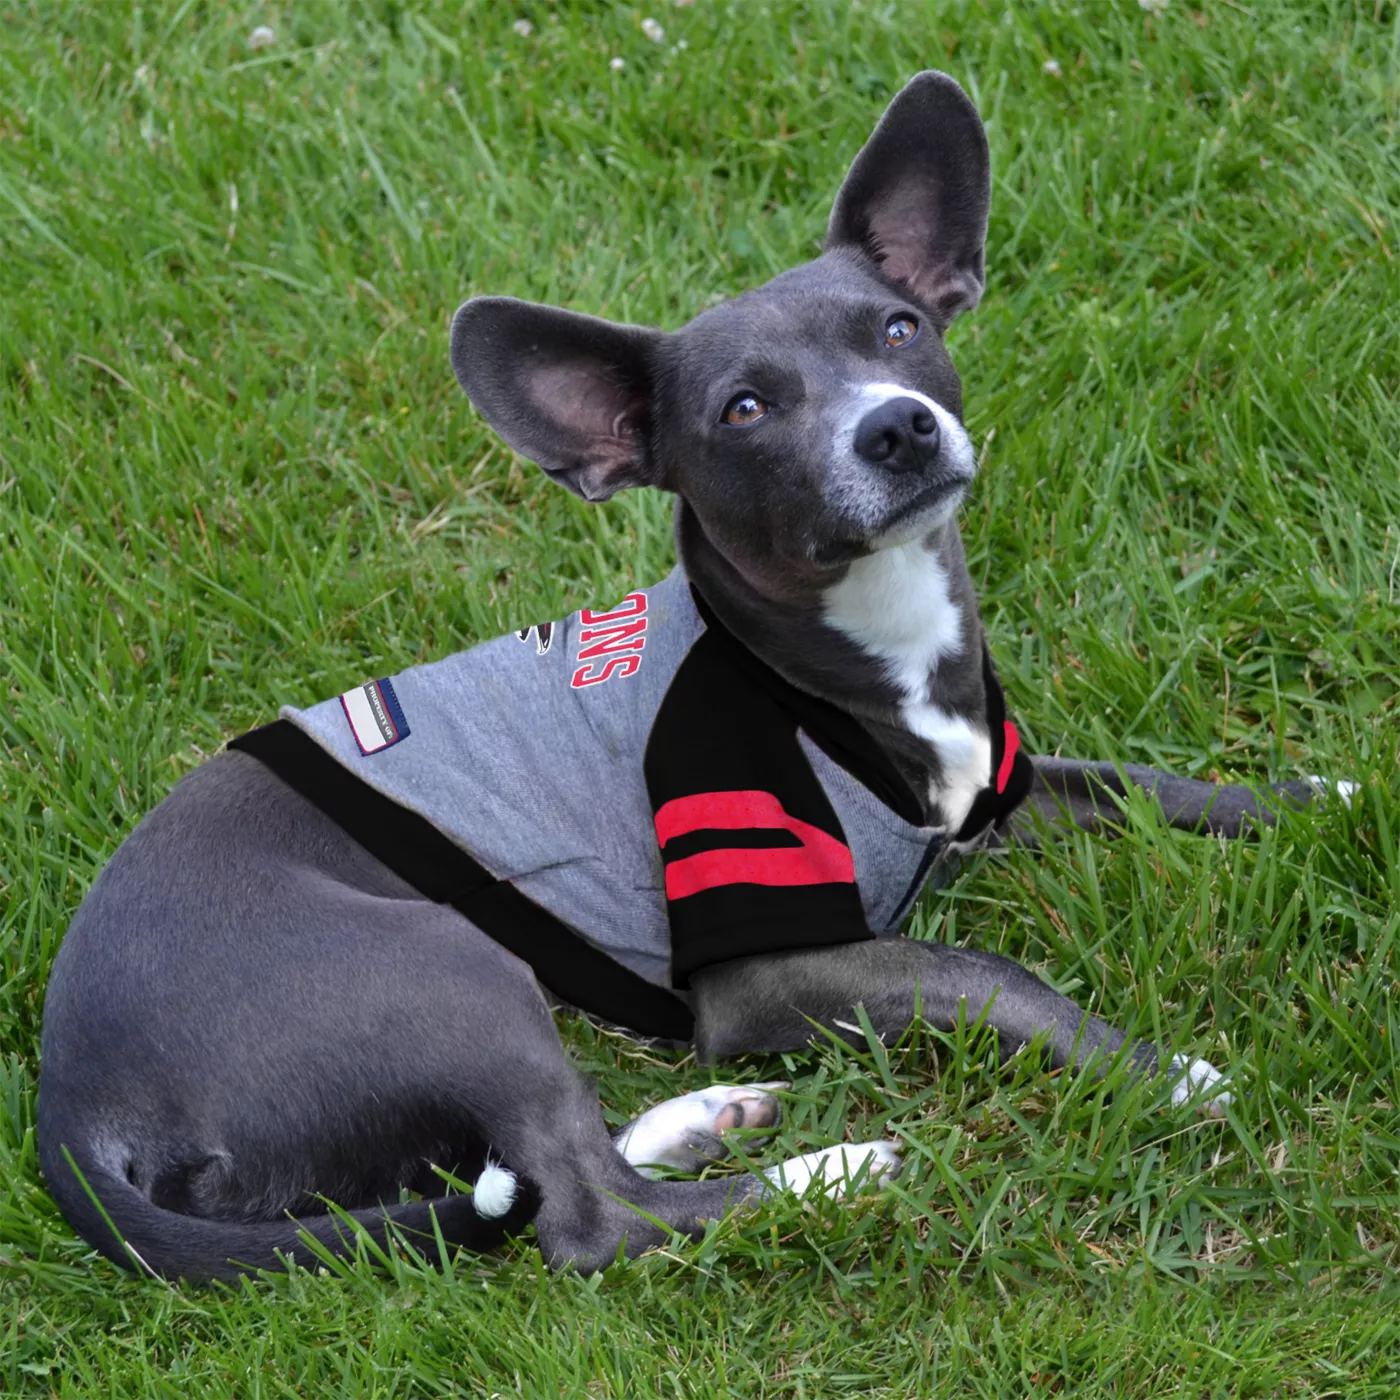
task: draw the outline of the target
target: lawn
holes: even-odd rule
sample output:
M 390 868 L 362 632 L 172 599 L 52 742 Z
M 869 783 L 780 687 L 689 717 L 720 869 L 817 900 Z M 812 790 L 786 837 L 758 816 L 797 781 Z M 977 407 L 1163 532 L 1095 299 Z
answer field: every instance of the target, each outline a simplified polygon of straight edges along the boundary
M 1175 0 L 1154 15 L 1132 0 L 1067 3 L 648 0 L 650 9 L 585 0 L 367 0 L 225 7 L 202 0 L 6 0 L 0 44 L 0 1390 L 21 1395 L 434 1396 L 1381 1396 L 1400 1390 L 1400 1049 L 1400 783 L 1400 13 L 1394 0 Z M 447 318 L 470 292 L 508 293 L 668 327 L 814 253 L 840 176 L 894 89 L 922 66 L 946 67 L 971 91 L 989 126 L 995 184 L 985 301 L 949 333 L 983 470 L 963 526 L 994 649 L 1025 740 L 1036 748 L 1258 781 L 1325 773 L 1363 784 L 1350 809 L 1331 799 L 1251 844 L 1171 834 L 1135 803 L 1116 842 L 1082 838 L 980 864 L 915 912 L 913 932 L 1012 954 L 1108 1018 L 1229 1067 L 1243 1092 L 1224 1123 L 1169 1108 L 1162 1087 L 1073 1083 L 1021 1062 L 1001 1071 L 978 1038 L 914 1031 L 900 1046 L 729 1064 L 721 1078 L 795 1080 L 783 1150 L 890 1134 L 905 1141 L 910 1168 L 894 1189 L 845 1209 L 787 1201 L 591 1279 L 546 1276 L 530 1244 L 440 1270 L 409 1257 L 202 1290 L 132 1278 L 93 1256 L 55 1213 L 34 1163 L 34 1090 L 45 971 L 85 888 L 128 830 L 193 764 L 275 711 L 656 580 L 672 559 L 667 502 L 636 494 L 585 508 L 504 449 L 461 397 L 446 362 Z M 615 1119 L 712 1077 L 709 1070 L 569 1022 L 563 1033 Z

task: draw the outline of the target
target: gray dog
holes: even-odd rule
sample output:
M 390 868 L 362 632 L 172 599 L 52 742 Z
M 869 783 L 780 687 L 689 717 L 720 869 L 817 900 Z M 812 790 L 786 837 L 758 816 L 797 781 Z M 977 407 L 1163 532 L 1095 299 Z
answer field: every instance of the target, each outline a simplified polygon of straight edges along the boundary
M 976 109 L 950 77 L 925 72 L 897 95 L 838 192 L 823 255 L 668 334 L 500 298 L 468 301 L 452 326 L 452 365 L 475 406 L 510 445 L 588 501 L 644 485 L 674 493 L 679 568 L 658 586 L 353 690 L 244 736 L 184 780 L 135 830 L 94 884 L 57 955 L 45 1009 L 38 1127 L 42 1166 L 63 1212 L 88 1241 L 118 1262 L 196 1279 L 275 1265 L 307 1233 L 337 1253 L 354 1247 L 345 1212 L 381 1242 L 399 1231 L 484 1249 L 531 1222 L 550 1264 L 595 1268 L 777 1188 L 876 1179 L 899 1166 L 891 1144 L 835 1148 L 754 1175 L 659 1181 L 636 1169 L 649 1163 L 694 1168 L 723 1155 L 722 1132 L 777 1122 L 772 1086 L 720 1087 L 662 1105 L 612 1139 L 590 1086 L 565 1061 L 550 999 L 713 1056 L 800 1049 L 818 1027 L 853 1035 L 859 1006 L 880 1036 L 897 1037 L 918 1013 L 941 1028 L 984 1017 L 1006 1055 L 1038 1041 L 1054 1066 L 1103 1067 L 1113 1057 L 1172 1077 L 1175 1098 L 1221 1099 L 1218 1074 L 1125 1037 L 1004 957 L 897 936 L 918 891 L 946 880 L 962 854 L 1015 832 L 1018 807 L 1088 828 L 1133 784 L 1151 792 L 1173 825 L 1230 835 L 1275 816 L 1269 798 L 1129 767 L 1031 758 L 1023 751 L 989 656 L 954 517 L 977 468 L 943 331 L 981 297 L 990 189 L 988 147 Z M 1303 782 L 1274 789 L 1278 803 L 1312 795 Z M 449 1194 L 442 1169 L 475 1186 Z

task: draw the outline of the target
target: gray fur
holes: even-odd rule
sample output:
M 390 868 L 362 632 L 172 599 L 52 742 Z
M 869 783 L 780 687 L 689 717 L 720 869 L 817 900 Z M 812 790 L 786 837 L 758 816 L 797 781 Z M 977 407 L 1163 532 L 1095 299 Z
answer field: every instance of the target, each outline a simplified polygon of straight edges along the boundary
M 190 774 L 120 847 L 75 916 L 55 962 L 45 1009 L 39 1115 L 40 1161 L 60 1208 L 87 1239 L 116 1261 L 182 1277 L 225 1276 L 302 1249 L 299 1227 L 340 1253 L 350 1247 L 330 1199 L 383 1240 L 390 1224 L 422 1236 L 436 1220 L 448 1242 L 486 1247 L 532 1220 L 547 1260 L 591 1269 L 699 1224 L 761 1191 L 753 1178 L 656 1182 L 639 1175 L 614 1151 L 591 1086 L 566 1063 L 545 996 L 526 967 L 450 908 L 427 902 L 249 756 L 229 752 Z M 862 384 L 894 382 L 961 419 L 961 384 L 941 340 L 944 326 L 981 294 L 989 185 L 986 140 L 971 104 L 949 77 L 923 73 L 895 99 L 838 196 L 824 255 L 666 335 L 500 298 L 469 301 L 453 323 L 452 364 L 464 387 L 501 436 L 587 500 L 645 484 L 675 492 L 681 563 L 724 623 L 790 681 L 851 711 L 892 755 L 937 818 L 945 780 L 939 749 L 905 723 L 905 700 L 889 666 L 827 622 L 825 602 L 850 569 L 887 543 L 894 522 L 926 521 L 914 537 L 942 571 L 963 644 L 930 670 L 919 697 L 976 727 L 984 711 L 978 608 L 951 513 L 967 483 L 946 442 L 898 472 L 852 461 L 837 428 Z M 879 1035 L 898 1036 L 917 1009 L 941 1027 L 984 1012 L 1007 1052 L 1043 1036 L 1051 1063 L 1085 1065 L 1121 1049 L 1146 1072 L 1157 1063 L 1157 1047 L 1132 1043 L 1005 958 L 900 939 L 733 962 L 696 976 L 697 1049 L 705 1056 L 801 1048 L 815 1020 L 835 1029 L 863 1004 Z M 1126 768 L 1121 777 L 1153 793 L 1174 825 L 1233 833 L 1273 817 L 1254 795 Z M 1090 827 L 1115 811 L 1118 769 L 1043 759 L 1033 805 L 1045 815 Z M 441 1188 L 434 1164 L 470 1178 L 489 1152 L 522 1177 L 527 1189 L 507 1217 L 487 1222 Z M 737 393 L 762 395 L 769 411 L 751 427 L 721 421 Z M 888 317 L 921 322 L 919 337 L 895 350 L 886 343 Z M 429 1199 L 398 1205 L 405 1189 Z

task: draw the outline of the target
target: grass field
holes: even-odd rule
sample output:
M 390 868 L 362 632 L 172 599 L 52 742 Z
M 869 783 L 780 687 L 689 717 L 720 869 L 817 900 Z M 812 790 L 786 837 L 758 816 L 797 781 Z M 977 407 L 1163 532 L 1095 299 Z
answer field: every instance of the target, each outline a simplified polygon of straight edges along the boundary
M 1385 1396 L 1400 1390 L 1400 1048 L 1400 783 L 1400 14 L 1394 0 L 1175 0 L 1158 16 L 1127 0 L 1040 4 L 698 0 L 693 6 L 440 0 L 254 5 L 0 0 L 0 1390 L 20 1395 L 435 1396 Z M 1165 1108 L 1161 1088 L 1066 1083 L 1026 1064 L 999 1071 L 984 1045 L 920 1031 L 896 1048 L 727 1065 L 724 1077 L 795 1079 L 784 1149 L 890 1134 L 904 1140 L 911 1169 L 891 1191 L 846 1210 L 787 1202 L 591 1280 L 547 1277 L 530 1246 L 438 1271 L 407 1258 L 204 1291 L 132 1279 L 96 1258 L 58 1218 L 37 1174 L 32 1126 L 42 992 L 53 951 L 93 875 L 140 816 L 220 742 L 275 712 L 658 578 L 671 559 L 667 502 L 633 495 L 590 511 L 501 447 L 459 394 L 446 363 L 446 319 L 469 292 L 511 293 L 667 327 L 813 253 L 843 169 L 903 78 L 925 65 L 949 68 L 973 93 L 988 123 L 996 175 L 986 300 L 950 334 L 984 468 L 964 529 L 995 651 L 1025 738 L 1037 748 L 1252 779 L 1345 774 L 1364 784 L 1351 810 L 1332 800 L 1250 845 L 1169 834 L 1134 805 L 1117 843 L 1079 839 L 975 868 L 915 914 L 915 932 L 1012 954 L 1108 1018 L 1230 1067 L 1244 1092 L 1224 1124 Z M 564 1034 L 618 1120 L 709 1072 L 573 1023 Z

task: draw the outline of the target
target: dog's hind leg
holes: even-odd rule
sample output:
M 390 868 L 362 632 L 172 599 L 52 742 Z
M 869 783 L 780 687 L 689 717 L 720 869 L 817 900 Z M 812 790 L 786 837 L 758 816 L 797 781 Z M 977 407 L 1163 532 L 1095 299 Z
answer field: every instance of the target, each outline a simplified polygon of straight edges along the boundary
M 673 1232 L 692 1236 L 708 1222 L 766 1191 L 763 1179 L 748 1174 L 700 1181 L 654 1180 L 638 1172 L 618 1149 L 602 1115 L 595 1085 L 568 1062 L 551 1013 L 529 969 L 497 945 L 483 942 L 472 955 L 470 974 L 458 983 L 442 966 L 422 1008 L 422 1025 L 433 1028 L 412 1058 L 432 1065 L 431 1082 L 447 1085 L 463 1119 L 478 1124 L 491 1159 L 533 1182 L 541 1199 L 533 1221 L 539 1246 L 551 1267 L 589 1271 L 664 1243 Z M 708 1109 L 706 1127 L 713 1134 L 751 1107 L 755 1124 L 777 1121 L 777 1105 L 770 1095 L 745 1089 L 738 1096 L 721 1093 Z M 641 1138 L 636 1145 L 638 1158 L 653 1155 Z M 489 1016 L 500 1029 L 482 1025 Z
M 1037 844 L 1036 828 L 1028 813 L 1032 809 L 1051 824 L 1096 831 L 1120 818 L 1120 800 L 1127 795 L 1129 785 L 1152 798 L 1171 827 L 1206 834 L 1234 837 L 1260 826 L 1274 826 L 1283 812 L 1305 806 L 1325 792 L 1329 786 L 1320 780 L 1302 780 L 1270 785 L 1259 789 L 1237 784 L 1218 784 L 1175 776 L 1140 765 L 1085 761 L 1053 757 L 1035 757 L 1035 783 L 1025 808 L 1012 821 L 1010 835 L 1018 844 Z M 1336 783 L 1335 790 L 1347 801 L 1352 784 Z
M 801 1193 L 818 1186 L 829 1196 L 878 1185 L 898 1174 L 901 1164 L 896 1142 L 843 1144 L 802 1155 L 767 1169 L 761 1177 L 746 1174 L 695 1181 L 650 1179 L 631 1165 L 656 1161 L 693 1170 L 724 1151 L 720 1132 L 737 1125 L 740 1106 L 747 1124 L 761 1128 L 777 1125 L 780 1108 L 765 1086 L 722 1086 L 666 1102 L 622 1130 L 619 1144 L 607 1135 L 592 1084 L 565 1064 L 561 1053 L 558 1061 L 528 1067 L 534 1095 L 527 1119 L 497 1136 L 505 1163 L 528 1163 L 524 1170 L 541 1186 L 542 1204 L 534 1220 L 540 1249 L 551 1266 L 590 1270 L 605 1266 L 620 1254 L 630 1258 L 665 1242 L 669 1234 L 697 1235 L 706 1222 L 769 1195 L 775 1187 Z
M 654 1167 L 697 1172 L 707 1165 L 724 1160 L 730 1154 L 726 1136 L 737 1130 L 747 1130 L 752 1146 L 763 1140 L 755 1134 L 773 1129 L 781 1122 L 781 1104 L 769 1090 L 788 1087 L 785 1082 L 745 1085 L 715 1085 L 661 1102 L 615 1132 L 612 1138 L 617 1151 L 644 1175 L 652 1175 Z
M 306 1258 L 303 1230 L 337 1254 L 354 1250 L 352 1233 L 326 1203 L 341 1207 L 386 1247 L 392 1225 L 431 1250 L 438 1229 L 447 1243 L 488 1248 L 532 1222 L 550 1262 L 592 1267 L 686 1232 L 768 1188 L 754 1175 L 699 1182 L 654 1182 L 639 1175 L 614 1148 L 592 1086 L 567 1062 L 551 1013 L 530 969 L 449 907 L 426 901 L 255 760 L 234 752 L 198 768 L 138 827 L 100 877 L 67 934 L 49 985 L 39 1108 L 42 1168 L 63 1211 L 88 1240 L 118 1262 L 188 1279 L 231 1275 L 246 1267 L 277 1267 L 280 1253 Z M 482 1197 L 448 1195 L 436 1167 L 479 1187 Z
M 766 1131 L 781 1122 L 781 1104 L 768 1090 L 789 1087 L 784 1081 L 742 1086 L 713 1086 L 663 1102 L 623 1127 L 613 1137 L 618 1151 L 644 1175 L 651 1175 L 655 1166 L 693 1172 L 725 1158 L 729 1151 L 726 1135 L 740 1128 L 762 1132 L 754 1146 L 766 1141 Z M 888 1140 L 861 1144 L 843 1144 L 810 1152 L 763 1170 L 764 1177 L 778 1187 L 801 1194 L 820 1181 L 826 1195 L 842 1195 L 846 1187 L 876 1186 L 897 1174 L 901 1166 L 898 1144 Z

